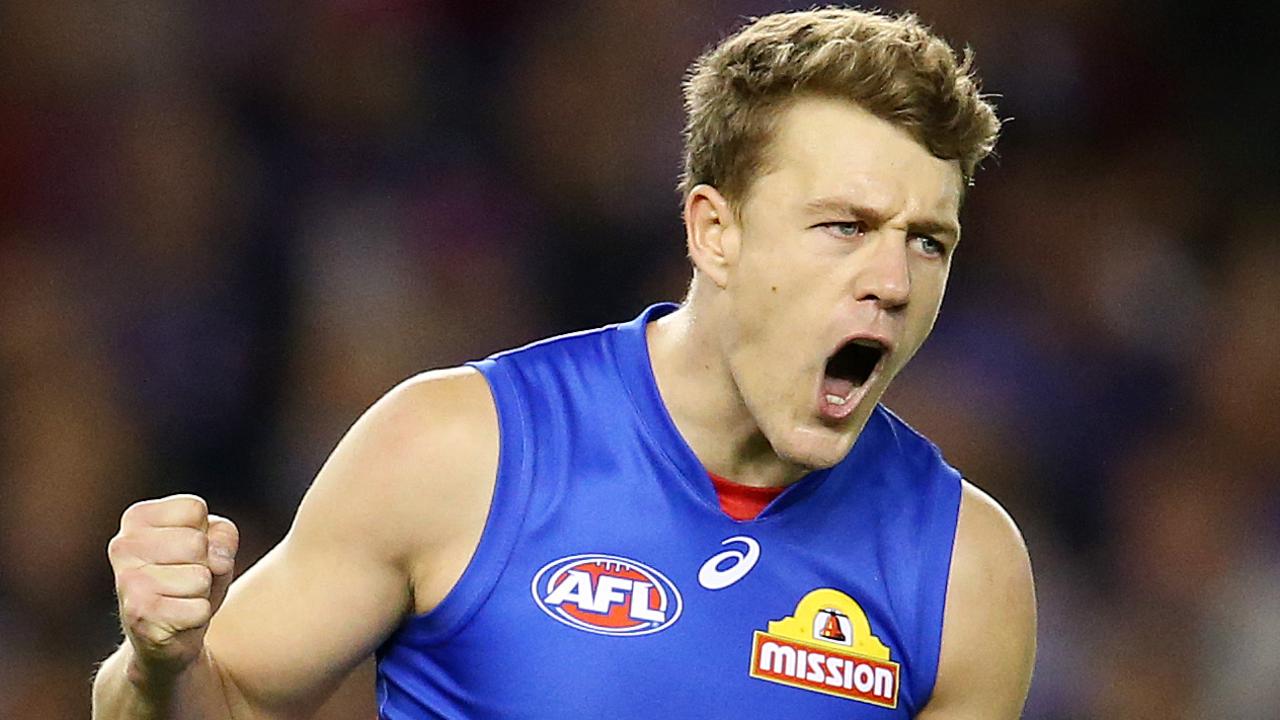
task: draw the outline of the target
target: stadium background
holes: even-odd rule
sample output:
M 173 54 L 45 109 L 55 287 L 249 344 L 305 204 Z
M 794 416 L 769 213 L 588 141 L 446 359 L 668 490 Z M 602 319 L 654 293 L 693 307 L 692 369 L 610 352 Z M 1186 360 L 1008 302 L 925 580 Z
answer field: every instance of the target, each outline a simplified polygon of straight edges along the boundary
M 249 560 L 277 541 L 312 474 L 355 415 L 402 377 L 554 333 L 632 317 L 649 301 L 680 298 L 687 275 L 673 187 L 679 163 L 680 79 L 687 62 L 744 16 L 792 6 L 757 0 L 602 2 L 78 2 L 74 0 L 5 0 L 0 22 L 0 718 L 87 718 L 90 669 L 117 641 L 106 546 L 124 506 L 141 497 L 193 490 L 241 525 Z M 965 209 L 965 238 L 936 335 L 900 381 L 889 404 L 935 439 L 964 472 L 1003 501 L 1023 525 L 1037 571 L 1041 611 L 1040 658 L 1027 718 L 1280 718 L 1280 398 L 1277 116 L 1266 111 L 1276 76 L 1276 12 L 1198 3 L 1073 0 L 1017 4 L 928 0 L 912 6 L 952 41 L 971 43 L 1007 123 L 998 162 L 988 162 Z

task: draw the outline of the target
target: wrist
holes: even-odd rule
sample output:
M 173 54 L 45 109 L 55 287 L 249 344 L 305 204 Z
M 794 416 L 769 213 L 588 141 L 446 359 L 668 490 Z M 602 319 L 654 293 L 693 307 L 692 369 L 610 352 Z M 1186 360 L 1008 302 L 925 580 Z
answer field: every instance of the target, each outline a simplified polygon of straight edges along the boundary
M 158 699 L 170 695 L 184 669 L 180 668 L 163 667 L 153 662 L 149 664 L 135 652 L 130 644 L 125 643 L 125 676 L 130 685 L 146 696 Z

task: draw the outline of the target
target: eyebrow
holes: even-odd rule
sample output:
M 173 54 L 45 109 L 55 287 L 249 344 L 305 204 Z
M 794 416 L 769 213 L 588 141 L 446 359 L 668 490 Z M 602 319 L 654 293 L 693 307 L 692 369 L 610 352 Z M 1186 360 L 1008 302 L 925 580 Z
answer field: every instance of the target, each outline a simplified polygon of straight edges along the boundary
M 865 220 L 875 226 L 882 225 L 887 219 L 883 213 L 873 208 L 845 198 L 835 197 L 824 197 L 807 201 L 804 205 L 804 209 L 811 214 L 835 213 Z M 934 236 L 941 235 L 955 239 L 959 237 L 959 227 L 951 222 L 927 218 L 908 223 L 908 231 Z

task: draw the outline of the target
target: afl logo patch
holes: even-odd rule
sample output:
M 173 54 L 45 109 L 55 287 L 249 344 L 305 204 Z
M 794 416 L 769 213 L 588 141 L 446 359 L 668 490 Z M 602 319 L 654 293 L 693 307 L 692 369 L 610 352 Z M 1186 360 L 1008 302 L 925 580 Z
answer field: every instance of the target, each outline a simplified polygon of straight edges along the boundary
M 581 554 L 558 559 L 542 567 L 534 576 L 531 587 L 533 597 L 540 608 L 555 620 L 583 631 L 613 636 L 637 636 L 660 632 L 675 623 L 682 611 L 682 598 L 676 586 L 663 574 L 644 564 L 628 558 L 601 554 Z

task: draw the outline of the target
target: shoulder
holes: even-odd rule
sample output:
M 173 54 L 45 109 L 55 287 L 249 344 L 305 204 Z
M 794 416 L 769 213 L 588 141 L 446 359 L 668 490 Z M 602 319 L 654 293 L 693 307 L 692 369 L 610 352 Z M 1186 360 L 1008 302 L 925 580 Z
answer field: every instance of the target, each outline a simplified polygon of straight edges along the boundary
M 922 718 L 1018 718 L 1025 700 L 1035 656 L 1036 609 L 1032 571 L 1025 542 L 1013 519 L 994 499 L 967 481 L 963 481 L 954 548 L 948 583 L 939 670 L 933 696 Z
M 432 468 L 461 462 L 469 466 L 495 449 L 497 424 L 495 407 L 484 376 L 472 368 L 461 367 L 423 373 L 401 383 L 378 400 L 359 418 L 339 445 L 331 462 L 340 455 L 356 455 L 387 482 L 406 481 L 414 484 L 432 477 L 442 477 L 438 472 L 427 473 L 414 461 L 430 461 Z
M 966 479 L 961 481 L 961 496 L 952 571 L 952 581 L 957 580 L 957 573 L 977 568 L 992 571 L 1000 570 L 999 576 L 1012 580 L 1030 577 L 1029 557 L 1022 533 L 1009 513 L 990 495 Z
M 495 450 L 497 423 L 495 406 L 486 381 L 480 372 L 470 367 L 458 367 L 423 373 L 405 380 L 380 398 L 353 426 L 346 441 L 361 444 L 372 462 L 388 465 L 387 470 L 398 476 L 404 460 L 430 460 L 435 463 L 461 461 L 470 464 Z
M 335 535 L 357 534 L 361 542 L 375 544 L 378 552 L 411 573 L 423 555 L 446 552 L 461 538 L 478 535 L 492 492 L 497 470 L 499 439 L 496 409 L 484 376 L 470 367 L 425 372 L 401 383 L 373 404 L 353 425 L 324 466 L 299 509 L 299 516 Z

